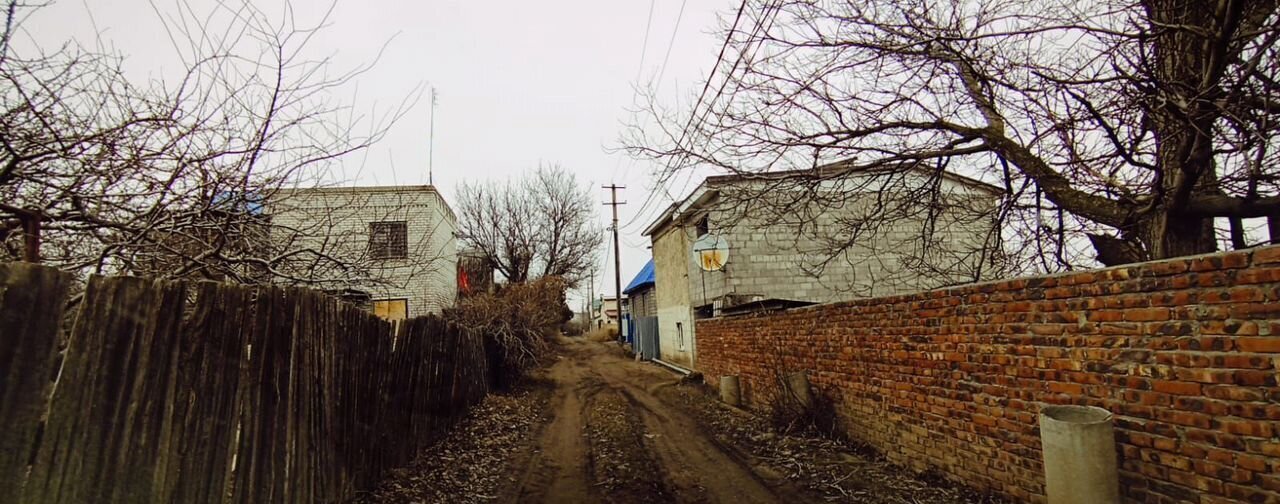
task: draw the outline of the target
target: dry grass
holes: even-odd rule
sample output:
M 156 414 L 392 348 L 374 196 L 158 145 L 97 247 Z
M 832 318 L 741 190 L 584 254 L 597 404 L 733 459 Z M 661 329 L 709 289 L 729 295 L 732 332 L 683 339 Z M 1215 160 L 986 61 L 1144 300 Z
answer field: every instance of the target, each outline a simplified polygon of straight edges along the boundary
M 613 326 L 607 326 L 587 332 L 585 336 L 591 341 L 598 342 L 609 342 L 617 340 L 618 332 L 617 328 Z

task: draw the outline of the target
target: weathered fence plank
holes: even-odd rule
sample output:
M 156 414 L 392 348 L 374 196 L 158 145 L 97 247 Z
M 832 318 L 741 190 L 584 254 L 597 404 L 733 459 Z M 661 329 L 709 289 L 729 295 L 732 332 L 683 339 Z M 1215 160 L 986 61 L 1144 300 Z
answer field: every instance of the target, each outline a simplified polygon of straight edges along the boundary
M 487 391 L 487 364 L 478 337 L 436 317 L 411 319 L 396 326 L 321 293 L 304 289 L 162 282 L 137 278 L 91 278 L 68 338 L 60 373 L 56 368 L 59 330 L 71 278 L 52 269 L 21 265 L 0 265 L 0 364 L 6 364 L 0 389 L 0 421 L 6 421 L 0 465 L 0 501 L 40 503 L 227 502 L 275 503 L 343 501 L 357 489 L 372 487 L 389 469 L 403 465 Z
M 169 467 L 169 478 L 173 482 L 168 494 L 171 502 L 211 502 L 219 500 L 226 490 L 235 446 L 235 436 L 240 416 L 237 394 L 240 384 L 242 362 L 247 356 L 246 338 L 253 300 L 257 290 L 237 288 L 213 282 L 204 282 L 195 287 L 196 302 L 192 313 L 183 321 L 182 330 L 186 343 L 180 358 L 176 411 L 178 423 L 172 434 L 181 458 Z
M 154 493 L 159 474 L 174 450 L 160 442 L 171 417 L 167 412 L 172 400 L 177 330 L 185 293 L 182 284 L 160 284 L 140 278 L 92 278 L 69 339 L 67 354 L 51 405 L 48 424 L 24 496 L 29 502 L 122 502 L 143 500 Z
M 71 281 L 70 275 L 51 269 L 25 263 L 0 264 L 0 427 L 0 469 L 0 502 L 17 502 L 48 402 L 57 355 L 58 338 Z

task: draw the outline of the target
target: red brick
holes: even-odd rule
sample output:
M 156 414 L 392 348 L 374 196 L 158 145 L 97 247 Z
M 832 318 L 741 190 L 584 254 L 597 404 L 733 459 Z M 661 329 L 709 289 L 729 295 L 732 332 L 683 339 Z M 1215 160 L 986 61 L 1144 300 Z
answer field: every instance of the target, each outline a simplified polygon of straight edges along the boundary
M 1235 279 L 1237 284 L 1250 284 L 1265 283 L 1280 282 L 1280 268 L 1253 268 L 1237 272 Z
M 1249 352 L 1276 353 L 1280 353 L 1280 336 L 1269 336 L 1265 337 L 1253 337 L 1237 338 L 1236 343 L 1237 347 L 1242 351 Z
M 1155 308 L 1131 309 L 1125 311 L 1122 318 L 1126 321 L 1135 322 L 1164 321 L 1169 319 L 1169 312 L 1168 308 L 1159 307 Z
M 1252 420 L 1221 419 L 1216 421 L 1218 428 L 1227 433 L 1236 435 L 1267 438 L 1272 436 L 1275 431 L 1271 422 Z
M 1280 263 L 1280 247 L 1273 246 L 1254 250 L 1252 256 L 1252 263 L 1256 265 L 1274 263 Z
M 1235 372 L 1222 370 L 1208 369 L 1178 368 L 1175 372 L 1177 380 L 1211 384 L 1223 384 L 1235 382 Z M 1208 365 L 1208 362 L 1203 362 L 1198 365 Z
M 1163 380 L 1153 380 L 1151 383 L 1153 390 L 1164 393 L 1179 395 L 1199 395 L 1201 392 L 1201 385 L 1197 383 L 1193 383 Z
M 1235 457 L 1234 452 L 1220 449 L 1209 449 L 1206 454 L 1205 459 L 1219 464 L 1230 465 L 1234 463 L 1234 459 Z
M 1051 382 L 1047 385 L 1050 392 L 1071 394 L 1075 395 L 1079 395 L 1083 394 L 1084 390 L 1083 386 L 1073 383 Z
M 1268 462 L 1266 458 L 1250 455 L 1242 454 L 1236 457 L 1236 465 L 1241 468 L 1256 472 L 1262 473 L 1268 471 Z

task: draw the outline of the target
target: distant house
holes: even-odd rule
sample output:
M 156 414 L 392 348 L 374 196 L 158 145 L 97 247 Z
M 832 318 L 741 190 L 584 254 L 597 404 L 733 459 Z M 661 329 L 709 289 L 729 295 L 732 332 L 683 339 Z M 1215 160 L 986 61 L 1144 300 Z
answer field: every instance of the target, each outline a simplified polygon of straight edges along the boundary
M 592 324 L 596 330 L 605 326 L 617 326 L 619 322 L 619 313 L 617 299 L 613 296 L 601 296 L 600 298 L 593 301 L 592 310 Z
M 911 217 L 886 223 L 859 237 L 833 260 L 826 252 L 830 237 L 839 233 L 843 224 L 857 219 L 867 206 L 881 202 L 890 186 L 873 182 L 881 173 L 838 168 L 819 168 L 822 184 L 781 184 L 789 180 L 816 176 L 817 170 L 778 172 L 748 176 L 715 176 L 705 179 L 688 197 L 673 204 L 643 231 L 651 239 L 654 256 L 655 301 L 662 360 L 681 366 L 696 367 L 695 320 L 757 309 L 775 309 L 868 296 L 884 296 L 974 280 L 960 275 L 921 272 L 911 261 L 912 238 L 919 236 L 924 225 Z M 930 251 L 959 266 L 987 259 L 975 250 L 983 248 L 994 227 L 993 211 L 1003 192 L 999 188 L 955 174 L 921 168 L 900 176 L 906 184 L 936 184 L 944 198 L 966 201 L 965 210 L 948 209 L 937 216 L 939 244 Z M 844 196 L 839 204 L 810 203 L 796 209 L 804 221 L 751 212 L 751 199 L 765 197 L 809 202 L 802 188 L 815 186 Z M 693 244 L 708 237 L 728 246 L 727 262 L 720 270 L 706 271 L 695 258 Z M 907 202 L 907 207 L 930 205 L 929 201 Z
M 458 294 L 459 268 L 456 249 L 456 217 L 439 192 L 431 185 L 407 186 L 343 187 L 282 190 L 268 199 L 267 206 L 273 226 L 282 230 L 274 240 L 295 240 L 294 248 L 322 250 L 345 264 L 341 271 L 320 272 L 321 277 L 328 275 L 334 279 L 321 287 L 332 293 L 365 306 L 377 315 L 393 320 L 439 312 L 454 304 Z M 292 268 L 306 268 L 307 263 L 291 265 Z

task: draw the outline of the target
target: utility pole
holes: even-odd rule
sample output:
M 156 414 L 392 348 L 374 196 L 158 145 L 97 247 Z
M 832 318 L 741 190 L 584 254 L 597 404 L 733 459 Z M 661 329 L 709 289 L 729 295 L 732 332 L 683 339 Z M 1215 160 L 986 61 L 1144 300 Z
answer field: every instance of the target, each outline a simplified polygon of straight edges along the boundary
M 615 267 L 615 300 L 616 310 L 619 320 L 619 333 L 621 336 L 621 316 L 622 312 L 621 293 L 620 258 L 619 235 L 618 206 L 627 203 L 624 201 L 620 203 L 617 199 L 617 191 L 621 189 L 625 189 L 625 186 L 618 186 L 614 184 L 602 187 L 611 191 L 611 201 L 603 203 L 612 207 L 612 225 Z

